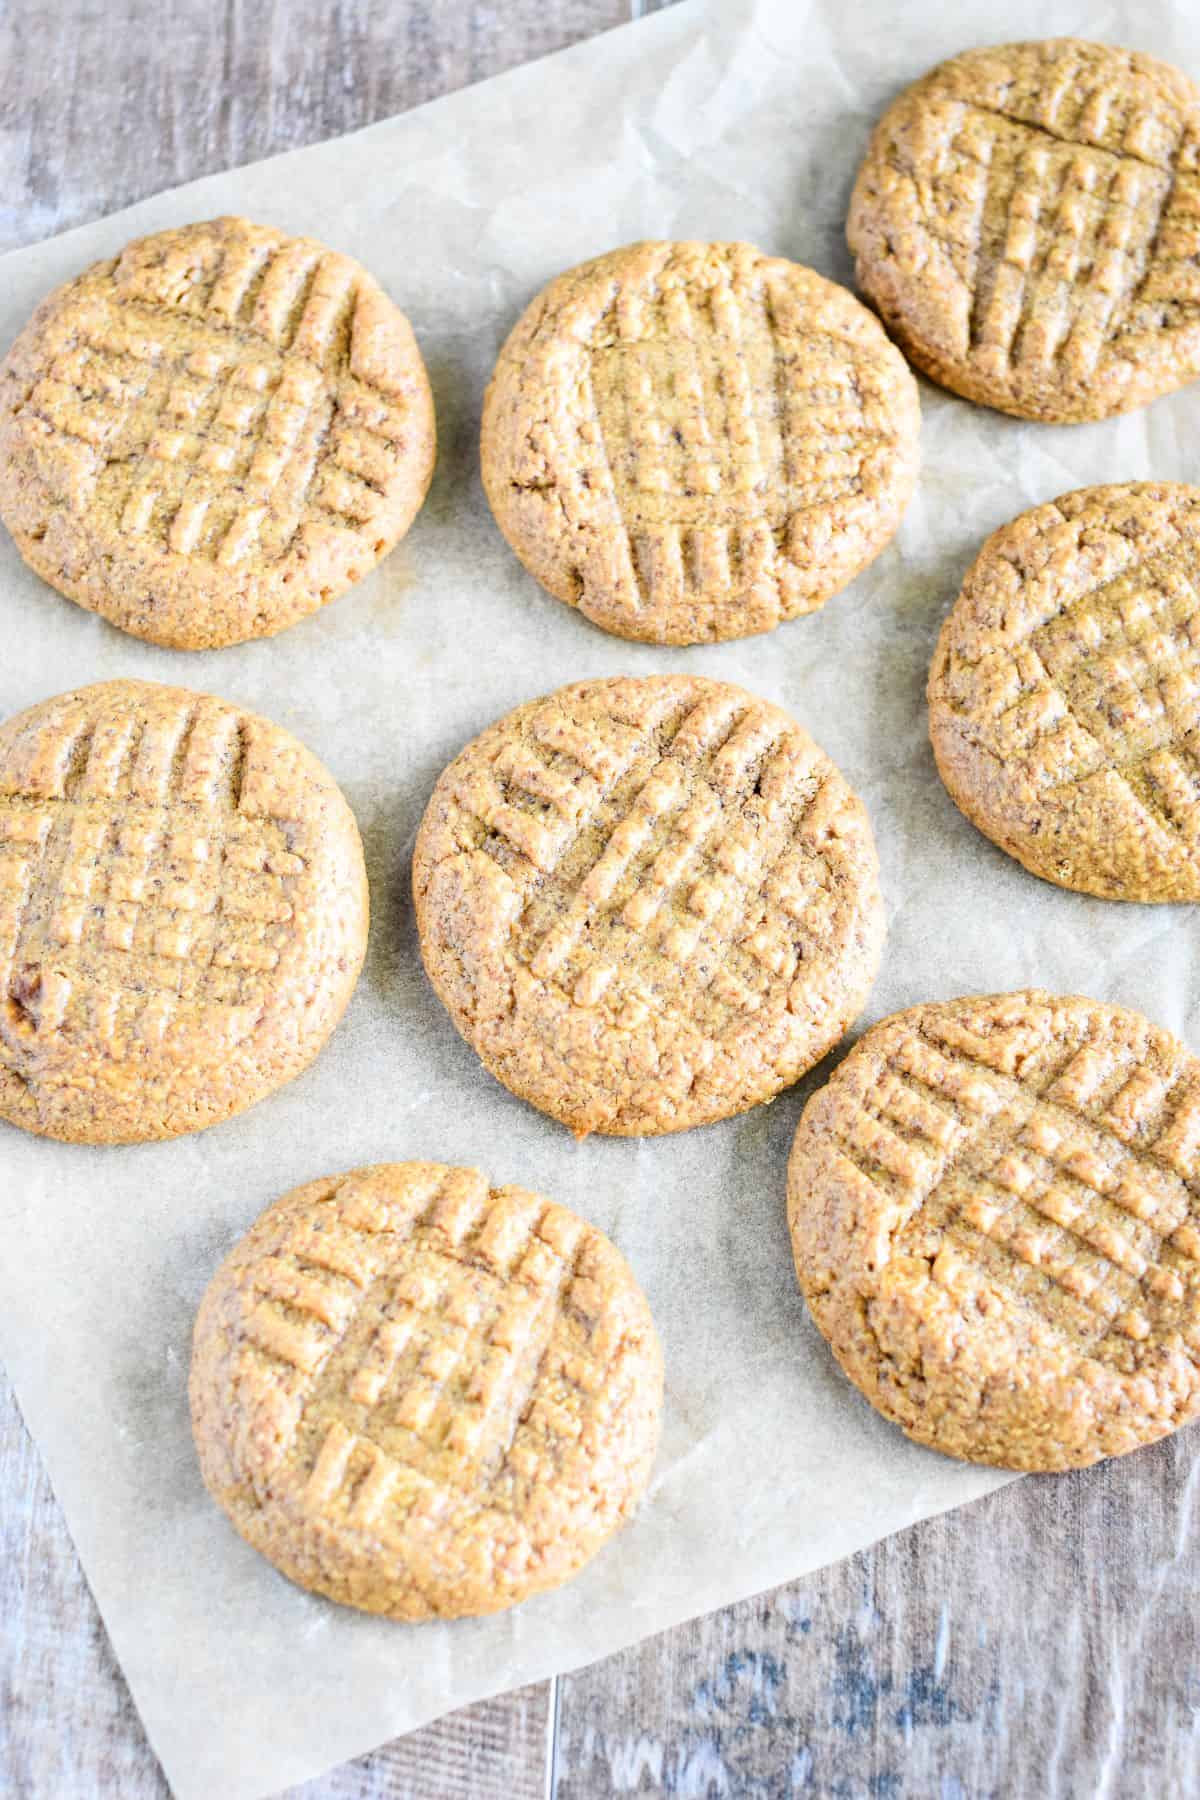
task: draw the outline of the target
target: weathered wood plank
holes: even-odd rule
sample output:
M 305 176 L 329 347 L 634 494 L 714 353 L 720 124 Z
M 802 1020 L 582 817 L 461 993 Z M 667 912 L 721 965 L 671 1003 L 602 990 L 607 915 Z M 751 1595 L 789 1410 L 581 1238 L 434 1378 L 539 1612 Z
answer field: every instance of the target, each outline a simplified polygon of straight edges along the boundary
M 27 1800 L 44 1800 L 44 1796 L 108 1792 L 129 1800 L 160 1800 L 167 1790 L 137 1720 L 39 1458 L 21 1420 L 6 1379 L 0 1374 L 0 1729 L 0 1792 Z
M 553 1683 L 541 1683 L 462 1709 L 429 1727 L 396 1740 L 376 1752 L 291 1790 L 280 1800 L 502 1800 L 545 1800 L 551 1727 Z
M 630 16 L 627 0 L 510 0 L 503 6 L 430 0 L 294 0 L 262 6 L 228 0 L 222 12 L 206 0 L 176 0 L 167 13 L 149 0 L 10 0 L 0 11 L 0 66 L 21 75 L 0 86 L 0 249 L 30 242 L 116 209 L 169 185 L 345 132 L 620 23 Z M 0 1792 L 22 1797 L 117 1795 L 124 1800 L 160 1800 L 167 1788 L 142 1732 L 38 1458 L 0 1375 Z M 313 1800 L 543 1800 L 552 1689 L 543 1685 L 470 1708 L 296 1791 Z
M 164 187 L 355 129 L 630 19 L 630 0 L 420 0 L 271 0 L 270 5 L 241 0 L 176 0 L 166 11 L 152 0 L 9 0 L 0 10 L 0 67 L 21 75 L 0 85 L 0 249 L 30 242 L 127 205 Z
M 925 1523 L 810 1579 L 704 1618 L 560 1682 L 553 1792 L 557 1800 L 591 1800 L 628 1792 L 753 1796 L 944 1796 L 946 1800 L 1017 1796 L 1154 1800 L 1200 1792 L 1200 1552 L 1197 1430 L 1120 1461 L 1063 1477 L 1029 1479 L 959 1512 Z
M 166 1800 L 169 1791 L 145 1738 L 36 1450 L 24 1428 L 7 1380 L 0 1371 L 0 1792 L 17 1800 L 64 1800 L 78 1796 L 120 1796 L 120 1800 Z M 468 1708 L 291 1792 L 295 1800 L 543 1800 L 552 1686 L 544 1683 Z
M 731 1795 L 1170 1796 L 1200 1791 L 1200 1550 L 1192 1541 L 1197 1488 L 1192 1435 L 1101 1470 L 1017 1486 L 971 1509 L 922 1526 L 818 1576 L 680 1629 L 559 1683 L 554 1788 L 559 1800 L 632 1792 Z M 462 0 L 226 1 L 176 0 L 167 14 L 150 0 L 11 0 L 0 11 L 0 65 L 22 73 L 0 89 L 0 248 L 35 240 L 177 182 L 356 127 L 659 6 L 664 0 Z M 22 1797 L 106 1795 L 158 1800 L 166 1787 L 142 1734 L 36 1454 L 0 1379 L 0 1792 Z M 308 1800 L 541 1799 L 552 1689 L 546 1684 L 462 1712 L 294 1792 Z

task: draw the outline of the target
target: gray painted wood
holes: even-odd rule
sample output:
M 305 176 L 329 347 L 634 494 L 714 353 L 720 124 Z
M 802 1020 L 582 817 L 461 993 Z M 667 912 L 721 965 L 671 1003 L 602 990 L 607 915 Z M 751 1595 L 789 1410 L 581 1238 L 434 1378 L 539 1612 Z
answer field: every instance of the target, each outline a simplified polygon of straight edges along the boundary
M 165 1800 L 169 1790 L 145 1738 L 43 1469 L 5 1380 L 0 1374 L 0 1793 L 15 1800 L 101 1800 Z M 548 1683 L 468 1708 L 291 1793 L 296 1800 L 543 1800 L 552 1698 Z
M 634 15 L 627 0 L 332 0 L 154 0 L 8 0 L 0 9 L 0 69 L 21 74 L 0 84 L 0 248 L 16 247 L 118 209 L 166 187 L 355 129 L 620 23 Z
M 0 9 L 0 68 L 21 75 L 0 84 L 0 249 L 16 247 L 118 209 L 165 187 L 359 127 L 630 19 L 629 0 L 390 0 L 176 0 L 166 9 L 156 0 L 8 0 Z M 139 1724 L 36 1452 L 0 1374 L 0 1793 L 26 1800 L 157 1800 L 168 1791 Z M 464 1711 L 293 1792 L 314 1800 L 544 1800 L 553 1687 L 545 1684 Z
M 1101 1468 L 1055 1478 L 1031 1478 L 960 1511 L 925 1523 L 816 1576 L 666 1634 L 560 1683 L 553 1791 L 557 1800 L 590 1800 L 635 1792 L 773 1800 L 788 1795 L 955 1800 L 1177 1800 L 1200 1791 L 1200 1446 L 1196 1429 Z
M 1080 1476 L 1022 1483 L 968 1510 L 925 1524 L 815 1577 L 685 1626 L 578 1674 L 468 1709 L 292 1792 L 309 1800 L 590 1800 L 626 1793 L 764 1797 L 803 1795 L 962 1800 L 1034 1796 L 1166 1800 L 1200 1791 L 1200 1544 L 1194 1432 Z M 150 0 L 9 0 L 0 11 L 0 65 L 22 75 L 0 86 L 0 248 L 31 241 L 195 176 L 351 129 L 659 6 L 656 0 L 265 0 L 176 0 L 167 11 Z M 134 1712 L 38 1457 L 0 1376 L 0 1792 L 24 1800 L 157 1800 L 167 1791 Z

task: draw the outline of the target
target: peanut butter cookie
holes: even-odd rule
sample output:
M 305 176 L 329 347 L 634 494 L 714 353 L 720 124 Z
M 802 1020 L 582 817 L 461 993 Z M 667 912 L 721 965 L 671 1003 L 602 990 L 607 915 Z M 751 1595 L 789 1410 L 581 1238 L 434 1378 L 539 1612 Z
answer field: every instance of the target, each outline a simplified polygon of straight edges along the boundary
M 0 512 L 27 564 L 60 592 L 136 636 L 179 649 L 210 648 L 273 634 L 316 610 L 362 577 L 406 533 L 427 491 L 434 460 L 434 411 L 424 366 L 407 320 L 365 270 L 349 258 L 238 218 L 222 218 L 143 238 L 49 295 L 0 366 Z
M 968 818 L 1032 872 L 1065 887 L 1109 898 L 1143 901 L 1200 900 L 1200 487 L 1148 482 L 1079 490 L 1022 515 L 987 539 L 942 630 L 929 679 L 930 731 L 945 786 Z
M 901 95 L 878 123 L 854 189 L 847 230 L 859 281 L 916 368 L 969 399 L 1030 419 L 1063 422 L 1096 419 L 1129 410 L 1183 385 L 1200 373 L 1200 296 L 1194 275 L 1200 242 L 1200 89 L 1175 69 L 1143 53 L 1065 38 L 975 49 L 943 63 Z
M 874 318 L 849 292 L 802 267 L 741 244 L 648 243 L 612 252 L 561 275 L 529 305 L 501 353 L 484 405 L 482 477 L 495 518 L 516 554 L 544 587 L 610 632 L 629 638 L 683 644 L 746 636 L 820 607 L 875 558 L 893 536 L 912 493 L 918 465 L 919 407 L 915 381 Z
M 875 849 L 865 810 L 839 772 L 787 713 L 730 684 L 687 675 L 588 681 L 519 707 L 466 747 L 438 781 L 416 841 L 414 883 L 422 952 L 431 981 L 459 1030 L 499 1081 L 579 1134 L 647 1135 L 685 1129 L 749 1108 L 794 1082 L 835 1044 L 864 1004 L 877 970 L 884 929 Z
M 363 961 L 368 891 L 354 816 L 328 773 L 288 732 L 213 697 L 137 681 L 113 681 L 47 700 L 0 725 L 0 1117 L 29 1131 L 80 1143 L 132 1142 L 191 1133 L 243 1109 L 300 1073 L 316 1055 L 345 1008 Z
M 477 1170 L 413 1162 L 370 1167 L 301 1187 L 270 1206 L 217 1270 L 196 1319 L 190 1390 L 194 1432 L 204 1482 L 242 1536 L 296 1583 L 350 1606 L 408 1621 L 495 1612 L 572 1578 L 632 1513 L 648 1481 L 657 1443 L 663 1382 L 660 1350 L 646 1300 L 616 1246 L 581 1218 L 519 1187 L 493 1189 Z
M 1200 1407 L 1200 1058 L 1137 1013 L 1083 999 L 1033 991 L 921 1005 L 872 1027 L 805 1108 L 788 1169 L 788 1209 L 798 1278 L 814 1318 L 848 1377 L 878 1410 L 917 1440 L 954 1457 L 1021 1470 L 1062 1470 L 1128 1451 L 1186 1424 Z

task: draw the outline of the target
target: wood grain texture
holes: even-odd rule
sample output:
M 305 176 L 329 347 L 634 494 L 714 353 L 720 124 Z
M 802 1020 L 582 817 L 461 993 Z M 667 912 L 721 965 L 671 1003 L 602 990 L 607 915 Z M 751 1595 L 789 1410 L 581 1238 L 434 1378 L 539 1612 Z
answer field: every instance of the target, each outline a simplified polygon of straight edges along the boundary
M 923 1525 L 810 1579 L 688 1625 L 568 1678 L 473 1707 L 291 1792 L 308 1800 L 467 1800 L 593 1800 L 624 1793 L 767 1797 L 803 1795 L 960 1800 L 997 1796 L 1166 1800 L 1200 1791 L 1200 1563 L 1195 1431 L 1122 1462 L 1072 1476 L 1025 1482 L 969 1509 Z M 348 130 L 659 6 L 656 0 L 289 0 L 176 0 L 168 10 L 141 0 L 9 0 L 0 11 L 0 65 L 22 74 L 0 88 L 0 248 L 34 240 L 198 175 Z M 135 1715 L 39 1460 L 0 1377 L 0 1794 L 19 1800 L 160 1800 L 167 1789 Z M 556 1741 L 547 1785 L 548 1727 Z
M 6 1379 L 0 1371 L 0 1794 L 11 1800 L 166 1800 L 169 1790 L 141 1727 L 35 1447 L 28 1436 Z M 551 1684 L 543 1683 L 468 1708 L 288 1793 L 294 1800 L 544 1800 L 552 1702 Z
M 0 85 L 0 249 L 16 247 L 114 211 L 169 186 L 353 130 L 621 23 L 652 7 L 649 0 L 450 0 L 175 0 L 166 9 L 155 0 L 8 0 L 0 10 L 0 67 L 21 75 Z
M 774 1799 L 795 1795 L 962 1800 L 1084 1800 L 1167 1800 L 1200 1792 L 1200 1491 L 1197 1428 L 1121 1460 L 1070 1475 L 1030 1478 L 958 1512 L 927 1522 L 808 1579 L 649 1640 L 620 1657 L 560 1681 L 552 1792 L 557 1800 L 595 1800 L 627 1792 Z
M 0 86 L 0 250 L 31 242 L 121 208 L 165 187 L 354 129 L 630 19 L 629 0 L 507 0 L 504 5 L 455 0 L 225 0 L 175 0 L 168 10 L 147 0 L 9 0 L 0 10 L 0 67 L 22 74 Z M 158 1799 L 169 1791 L 145 1738 L 38 1458 L 0 1374 L 0 1794 L 21 1800 Z M 542 1684 L 463 1711 L 295 1791 L 306 1800 L 544 1800 L 552 1686 Z
M 26 1800 L 106 1791 L 127 1800 L 159 1800 L 167 1791 L 156 1762 L 145 1741 L 39 1457 L 23 1425 L 7 1380 L 0 1374 L 0 1670 L 0 1793 Z

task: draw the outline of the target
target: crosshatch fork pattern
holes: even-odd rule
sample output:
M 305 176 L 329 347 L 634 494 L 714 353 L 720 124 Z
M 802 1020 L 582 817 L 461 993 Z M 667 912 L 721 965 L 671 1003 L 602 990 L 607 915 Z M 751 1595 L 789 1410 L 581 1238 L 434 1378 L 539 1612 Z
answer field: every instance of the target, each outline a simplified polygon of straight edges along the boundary
M 626 570 L 637 612 L 675 605 L 687 594 L 721 593 L 731 584 L 770 589 L 790 555 L 805 561 L 805 516 L 861 497 L 880 480 L 879 453 L 893 448 L 900 459 L 901 424 L 893 409 L 894 373 L 869 346 L 816 321 L 808 328 L 791 316 L 781 321 L 769 282 L 724 269 L 713 287 L 691 291 L 681 283 L 627 281 L 590 326 L 583 415 L 569 428 L 582 460 L 588 505 L 577 495 L 574 505 L 609 519 L 619 536 L 611 554 Z
M 0 988 L 17 1023 L 50 1037 L 81 1009 L 102 1039 L 134 1023 L 140 1035 L 161 1038 L 182 1006 L 261 1007 L 292 916 L 289 887 L 305 867 L 280 822 L 240 812 L 240 785 L 245 757 L 242 722 L 234 712 L 197 703 L 143 724 L 117 707 L 41 746 L 53 774 L 36 792 L 0 792 Z
M 719 689 L 699 701 L 667 688 L 630 713 L 614 715 L 601 695 L 566 722 L 552 705 L 532 712 L 522 743 L 486 757 L 467 756 L 448 778 L 474 839 L 518 884 L 526 900 L 512 936 L 518 962 L 578 1006 L 600 1006 L 629 1029 L 656 1013 L 685 1017 L 715 1033 L 760 1007 L 772 988 L 781 995 L 802 964 L 829 954 L 835 911 L 831 890 L 845 847 L 829 827 L 850 799 L 841 778 L 811 742 L 780 713 L 735 690 Z
M 123 283 L 108 269 L 82 277 L 66 311 L 53 322 L 54 353 L 48 369 L 23 398 L 23 408 L 64 453 L 75 476 L 75 507 L 105 512 L 124 535 L 160 550 L 208 559 L 225 567 L 284 556 L 305 524 L 337 528 L 370 540 L 370 526 L 398 469 L 405 422 L 399 401 L 349 374 L 349 352 L 361 278 L 351 261 L 299 240 L 276 246 L 266 233 L 234 234 L 216 244 L 197 229 L 191 249 L 170 252 L 179 269 L 160 264 Z
M 268 1254 L 247 1265 L 243 1332 L 249 1355 L 275 1368 L 292 1402 L 286 1427 L 272 1454 L 271 1478 L 299 1491 L 305 1510 L 375 1532 L 425 1506 L 437 1510 L 437 1490 L 456 1489 L 467 1499 L 504 1505 L 509 1473 L 520 1485 L 548 1473 L 579 1429 L 571 1398 L 585 1408 L 609 1380 L 624 1341 L 619 1307 L 599 1307 L 590 1268 L 594 1234 L 574 1215 L 527 1192 L 490 1188 L 478 1171 L 412 1165 L 400 1207 L 378 1182 L 349 1179 L 315 1207 L 304 1207 Z
M 1013 674 L 1006 674 L 1004 702 L 989 721 L 999 754 L 1020 757 L 1053 788 L 1084 778 L 1102 768 L 1115 768 L 1129 779 L 1144 771 L 1153 776 L 1165 752 L 1195 762 L 1190 740 L 1200 720 L 1200 549 L 1189 554 L 1172 550 L 1133 564 L 1114 579 L 1065 604 L 1059 614 L 1011 649 Z
M 1004 783 L 1036 796 L 1039 807 L 1063 813 L 1073 788 L 1103 778 L 1124 807 L 1136 844 L 1144 837 L 1185 869 L 1196 865 L 1200 836 L 1200 521 L 1196 490 L 1179 485 L 1135 485 L 1081 491 L 1024 516 L 989 540 L 945 625 L 930 684 L 931 722 L 942 765 L 952 770 L 956 735 L 994 757 Z
M 766 256 L 746 244 L 639 243 L 568 270 L 529 305 L 501 353 L 483 408 L 483 476 L 492 510 L 515 551 L 551 592 L 617 634 L 686 644 L 760 632 L 823 604 L 876 556 L 893 535 L 912 490 L 918 461 L 919 404 L 912 375 L 874 317 L 847 291 L 799 265 Z
M 1194 354 L 1176 335 L 1200 316 L 1194 261 L 1200 249 L 1200 97 L 1181 76 L 1150 59 L 1099 45 L 1063 40 L 969 52 L 942 66 L 898 101 L 879 129 L 856 190 L 850 228 L 861 276 L 920 358 L 952 382 L 969 371 L 983 398 L 1021 397 L 1047 416 L 1101 416 L 1186 380 Z M 1093 382 L 1100 388 L 1086 403 L 1080 398 Z
M 805 386 L 800 379 L 803 363 L 784 339 L 767 286 L 735 283 L 727 274 L 719 286 L 691 295 L 683 285 L 645 292 L 627 285 L 595 326 L 589 376 L 620 514 L 642 526 L 701 528 L 711 524 L 713 498 L 719 496 L 744 528 L 763 523 L 778 533 L 795 511 L 847 496 L 858 488 L 864 457 L 885 439 L 880 424 L 883 394 L 875 390 L 870 367 L 860 368 L 850 343 Z
M 967 110 L 936 178 L 939 189 L 968 188 L 974 213 L 963 225 L 964 241 L 972 246 L 972 271 L 964 350 L 978 365 L 1002 375 L 1011 363 L 1041 366 L 1065 356 L 1082 375 L 1093 373 L 1105 347 L 1130 320 L 1130 312 L 1140 295 L 1152 292 L 1150 265 L 1162 232 L 1168 202 L 1179 208 L 1200 198 L 1200 184 L 1186 172 L 1176 177 L 1133 156 L 1050 141 L 1038 127 Z M 1177 178 L 1187 192 L 1174 193 Z
M 1179 1334 L 1192 1350 L 1200 1350 L 1200 1225 L 1195 1188 L 1200 1147 L 1200 1084 L 1195 1063 L 1178 1052 L 1163 1072 L 1153 1065 L 1136 1031 L 1113 1026 L 1088 1038 L 1060 1020 L 1055 1038 L 1048 1006 L 1037 1028 L 941 1015 L 935 1007 L 910 1031 L 894 1031 L 885 1059 L 842 1109 L 835 1137 L 838 1153 L 891 1204 L 902 1202 L 902 1220 L 888 1254 L 929 1256 L 934 1277 L 963 1294 L 979 1283 L 994 1286 L 1036 1314 L 1045 1328 L 1079 1352 L 1136 1368 L 1139 1349 Z
M 799 1703 L 808 1708 L 816 1772 L 853 1766 L 863 1787 L 906 1752 L 910 1768 L 999 1769 L 1007 1754 L 1032 1771 L 1023 1786 L 1034 1789 L 1054 1743 L 1066 1738 L 1064 1766 L 1098 1768 L 1123 1702 L 1160 1767 L 1159 1792 L 1168 1792 L 1192 1768 L 1190 1736 L 1173 1707 L 1188 1678 L 1188 1659 L 1170 1648 L 1192 1640 L 1193 1618 L 1186 1592 L 1196 1567 L 1194 1542 L 1168 1572 L 1176 1517 L 1191 1502 L 1186 1438 L 1130 1464 L 1120 1462 L 1057 1490 L 1063 1501 L 1048 1523 L 1042 1485 L 1015 1485 L 994 1501 L 922 1526 L 874 1554 L 810 1578 L 770 1608 L 749 1606 L 676 1633 L 563 1685 L 557 1783 L 573 1799 L 611 1790 L 610 1760 L 626 1761 L 629 1696 L 636 1692 L 655 1756 L 665 1742 L 667 1763 L 719 1749 L 726 1707 L 698 1722 L 689 1697 L 696 1683 L 719 1672 L 731 1646 L 783 1660 L 790 1699 L 772 1710 L 744 1698 L 746 1675 L 734 1686 L 745 1766 L 785 1783 L 794 1745 L 785 1720 Z M 486 72 L 504 56 L 546 47 L 540 8 L 504 13 L 484 39 L 420 5 L 391 19 L 367 10 L 370 30 L 349 40 L 361 77 L 347 94 L 339 81 L 320 83 L 311 112 L 285 103 L 311 67 L 310 21 L 327 21 L 324 10 L 289 15 L 289 38 L 275 41 L 269 60 L 267 15 L 237 8 L 230 29 L 240 85 L 232 112 L 230 162 L 364 122 L 364 105 L 388 112 L 442 80 Z M 53 187 L 53 229 L 71 225 L 94 201 L 97 183 L 84 134 L 98 132 L 107 191 L 136 194 L 202 170 L 171 157 L 203 154 L 212 107 L 206 10 L 196 7 L 197 31 L 172 47 L 196 60 L 174 71 L 181 132 L 151 143 L 120 128 L 131 90 L 113 81 L 73 100 L 55 75 L 72 67 L 76 18 L 34 5 L 34 62 L 51 70 L 45 98 L 26 120 L 66 179 Z M 73 1707 L 73 1739 L 44 1731 L 44 1715 L 14 1719 L 9 1759 L 57 1769 L 73 1755 L 81 1788 L 118 1760 L 138 1794 L 160 1794 L 162 1780 L 118 1679 L 83 1642 L 100 1636 L 46 1486 L 31 1509 L 32 1567 L 62 1565 L 62 1592 L 30 1596 L 34 1632 L 55 1649 L 64 1707 Z M 437 1726 L 315 1786 L 321 1794 L 381 1794 L 407 1783 L 490 1800 L 543 1791 L 542 1733 L 519 1733 L 529 1763 L 514 1774 L 502 1703 L 456 1718 L 457 1738 Z M 884 1619 L 862 1625 L 855 1651 L 902 1686 L 935 1636 L 947 1585 L 975 1556 L 980 1574 L 950 1595 L 951 1624 L 974 1625 L 971 1608 L 985 1590 L 991 1626 L 986 1652 L 964 1652 L 968 1632 L 954 1633 L 946 1681 L 952 1699 L 910 1717 L 880 1707 L 872 1730 L 846 1734 L 844 1693 L 837 1681 L 813 1703 L 807 1672 L 839 1638 L 873 1581 L 895 1579 L 896 1602 Z M 1028 1607 L 1046 1622 L 1060 1685 L 1086 1681 L 1091 1651 L 1114 1675 L 1086 1707 L 1057 1707 L 1045 1692 L 1023 1710 L 1021 1733 L 993 1735 L 987 1728 L 1026 1681 L 1018 1648 L 1029 1643 Z M 1157 1621 L 1168 1642 L 1150 1660 L 1139 1656 L 1139 1584 L 1167 1581 Z M 420 43 L 432 17 L 447 34 L 438 56 L 394 54 L 397 29 Z M 572 9 L 560 32 L 624 18 L 630 8 L 597 4 Z M 1082 1594 L 1069 1584 L 1081 1557 L 1108 1557 L 1105 1582 Z M 788 1653 L 798 1598 L 814 1616 L 805 1660 Z M 129 75 L 152 104 L 158 70 L 150 60 Z M 46 192 L 45 158 L 30 158 L 29 195 Z M 84 8 L 77 15 L 99 42 L 108 28 Z M 251 86 L 259 69 L 274 99 L 267 106 Z M 44 230 L 32 204 L 17 230 Z M 1113 1541 L 1129 1545 L 1131 1555 L 1111 1556 Z M 15 1449 L 16 1493 L 25 1466 Z M 1009 1551 L 1002 1574 L 995 1539 Z M 1130 1534 L 1113 1539 L 1114 1519 Z

